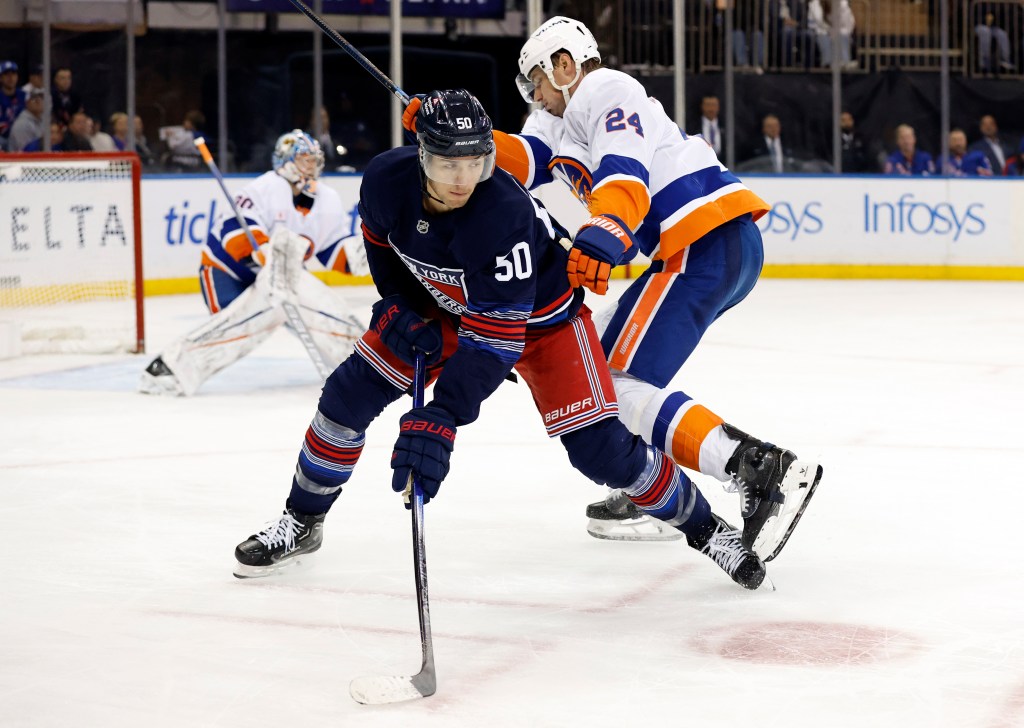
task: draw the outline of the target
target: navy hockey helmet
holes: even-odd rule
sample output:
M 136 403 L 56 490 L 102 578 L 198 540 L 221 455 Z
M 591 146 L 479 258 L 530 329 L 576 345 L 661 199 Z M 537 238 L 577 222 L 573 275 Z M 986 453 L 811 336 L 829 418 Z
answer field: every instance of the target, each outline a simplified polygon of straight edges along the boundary
M 495 148 L 492 123 L 480 102 L 465 89 L 432 91 L 424 98 L 416 119 L 417 138 L 421 165 L 426 176 L 435 181 L 447 184 L 477 183 L 488 179 L 493 173 L 495 161 Z M 468 170 L 472 173 L 468 181 L 464 174 Z

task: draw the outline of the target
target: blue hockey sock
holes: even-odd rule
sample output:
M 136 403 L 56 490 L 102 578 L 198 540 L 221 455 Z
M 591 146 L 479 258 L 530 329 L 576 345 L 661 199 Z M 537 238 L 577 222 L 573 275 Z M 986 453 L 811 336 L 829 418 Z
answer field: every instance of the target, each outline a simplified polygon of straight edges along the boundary
M 327 512 L 342 490 L 342 485 L 348 480 L 359 457 L 365 441 L 365 434 L 356 432 L 328 418 L 318 411 L 307 431 L 298 460 L 289 498 L 289 505 L 296 511 L 307 514 L 318 514 Z
M 678 529 L 688 536 L 699 536 L 707 530 L 711 521 L 710 505 L 689 478 L 665 454 L 648 446 L 647 461 L 641 473 L 633 483 L 623 489 L 624 494 L 642 511 Z

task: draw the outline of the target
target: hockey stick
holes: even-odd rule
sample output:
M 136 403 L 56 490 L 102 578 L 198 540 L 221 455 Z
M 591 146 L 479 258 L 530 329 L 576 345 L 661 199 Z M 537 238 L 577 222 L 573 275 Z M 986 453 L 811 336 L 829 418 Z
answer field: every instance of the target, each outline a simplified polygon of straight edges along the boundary
M 282 306 L 289 323 L 307 352 L 321 377 L 325 379 L 332 373 L 333 369 L 325 361 L 322 354 L 312 338 L 296 307 L 292 303 L 285 301 Z M 246 235 L 254 254 L 260 247 L 244 218 L 227 189 L 222 175 L 207 146 L 203 137 L 198 137 L 193 141 L 204 161 L 217 181 L 237 220 Z
M 410 97 L 351 44 L 330 26 L 301 0 L 289 0 L 293 5 L 315 23 L 321 30 L 325 34 L 348 54 L 401 101 L 404 105 L 409 105 Z
M 406 489 L 412 488 L 412 517 L 413 549 L 422 654 L 421 670 L 414 676 L 367 676 L 354 679 L 350 684 L 350 693 L 354 700 L 363 704 L 384 704 L 430 696 L 436 692 L 436 677 L 429 614 L 423 515 L 423 492 L 418 478 L 411 474 Z M 425 382 L 425 364 L 423 354 L 416 356 L 413 396 L 414 407 L 423 407 Z

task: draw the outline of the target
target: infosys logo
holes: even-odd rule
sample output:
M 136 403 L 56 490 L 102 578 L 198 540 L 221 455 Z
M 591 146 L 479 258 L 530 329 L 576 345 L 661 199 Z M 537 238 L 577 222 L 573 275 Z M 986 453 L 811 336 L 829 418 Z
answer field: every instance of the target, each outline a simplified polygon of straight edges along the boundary
M 782 201 L 773 204 L 771 209 L 759 222 L 759 226 L 763 234 L 787 235 L 791 241 L 795 241 L 800 234 L 815 235 L 821 232 L 825 226 L 822 217 L 822 203 L 814 201 L 806 203 L 801 207 L 788 202 Z
M 913 193 L 905 193 L 895 200 L 873 199 L 870 194 L 865 194 L 863 198 L 864 232 L 872 233 L 952 236 L 954 243 L 963 235 L 974 236 L 982 234 L 986 229 L 986 223 L 983 217 L 984 204 L 975 202 L 960 206 L 945 202 L 932 203 L 915 200 Z

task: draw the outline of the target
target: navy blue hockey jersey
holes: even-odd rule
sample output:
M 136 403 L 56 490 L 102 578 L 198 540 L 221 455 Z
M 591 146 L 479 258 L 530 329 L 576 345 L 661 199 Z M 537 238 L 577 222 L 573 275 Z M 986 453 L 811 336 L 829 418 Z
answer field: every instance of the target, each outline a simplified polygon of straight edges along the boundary
M 417 146 L 404 146 L 378 155 L 364 171 L 359 202 L 368 259 L 374 281 L 383 298 L 398 293 L 414 304 L 423 302 L 425 291 L 439 308 L 458 318 L 459 345 L 435 384 L 433 405 L 445 407 L 460 425 L 477 418 L 480 402 L 492 393 L 517 361 L 524 348 L 527 330 L 559 324 L 574 316 L 582 303 L 583 289 L 571 289 L 565 272 L 567 255 L 557 239 L 568 236 L 529 193 L 507 173 L 496 169 L 493 177 L 479 184 L 465 206 L 440 214 L 431 214 L 423 208 Z

